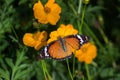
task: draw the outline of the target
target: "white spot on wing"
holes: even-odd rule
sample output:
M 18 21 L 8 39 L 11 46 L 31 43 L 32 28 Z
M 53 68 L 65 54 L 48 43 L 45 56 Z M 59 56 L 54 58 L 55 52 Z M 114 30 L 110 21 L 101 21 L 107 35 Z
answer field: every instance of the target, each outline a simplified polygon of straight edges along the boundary
M 40 57 L 43 57 L 41 56 L 43 55 L 39 54 Z
M 80 41 L 80 44 L 84 44 L 82 43 L 84 42 L 81 36 L 79 35 L 77 35 L 77 37 Z
M 44 50 L 45 56 L 49 56 L 47 51 L 47 47 L 45 47 Z

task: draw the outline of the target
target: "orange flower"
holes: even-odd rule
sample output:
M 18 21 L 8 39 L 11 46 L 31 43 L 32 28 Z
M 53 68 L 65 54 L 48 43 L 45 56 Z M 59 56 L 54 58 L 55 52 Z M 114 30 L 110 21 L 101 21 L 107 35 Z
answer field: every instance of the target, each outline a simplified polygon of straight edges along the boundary
M 55 3 L 55 0 L 48 0 L 48 2 L 43 6 L 41 2 L 39 1 L 41 0 L 38 0 L 38 3 L 35 3 L 33 7 L 34 15 L 37 20 L 38 18 L 38 22 L 43 23 L 41 24 L 45 24 L 49 23 L 53 25 L 56 25 L 57 22 L 60 18 L 59 14 L 61 13 L 61 7 L 59 5 Z
M 23 43 L 27 46 L 33 47 L 37 50 L 38 50 L 42 47 L 46 45 L 47 34 L 48 33 L 44 31 L 40 32 L 39 31 L 33 34 L 31 33 L 25 33 L 25 35 L 23 37 Z
M 59 28 L 58 27 L 57 31 L 54 31 L 50 33 L 50 38 L 47 43 L 50 43 L 52 41 L 57 40 L 57 39 L 59 36 L 63 38 L 64 37 L 68 35 L 71 35 L 79 33 L 78 32 L 76 29 L 75 30 L 71 24 L 66 25 L 62 24 L 61 24 Z
M 88 64 L 90 64 L 95 57 L 96 57 L 97 53 L 97 49 L 95 45 L 89 42 L 85 44 L 80 48 L 80 49 L 76 51 L 75 56 L 76 57 L 77 57 L 80 62 L 84 62 Z

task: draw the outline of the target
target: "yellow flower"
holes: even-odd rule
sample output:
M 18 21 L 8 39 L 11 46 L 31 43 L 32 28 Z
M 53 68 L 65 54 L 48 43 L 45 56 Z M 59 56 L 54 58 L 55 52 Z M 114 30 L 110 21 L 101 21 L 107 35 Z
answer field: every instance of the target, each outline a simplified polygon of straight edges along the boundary
M 33 34 L 31 33 L 25 33 L 25 35 L 23 37 L 23 43 L 27 46 L 33 47 L 37 50 L 38 50 L 42 47 L 46 45 L 47 34 L 48 33 L 44 31 L 40 32 L 39 31 Z
M 38 0 L 38 3 L 35 3 L 33 7 L 34 15 L 37 20 L 38 18 L 38 22 L 43 23 L 41 24 L 45 24 L 49 23 L 53 25 L 56 25 L 57 22 L 60 18 L 59 14 L 61 13 L 61 8 L 57 3 L 56 5 L 55 0 L 48 0 L 48 1 L 45 5 L 41 5 L 43 4 L 39 1 L 41 0 Z
M 61 24 L 59 28 L 58 27 L 57 31 L 52 31 L 50 34 L 50 39 L 46 42 L 49 43 L 52 41 L 57 40 L 58 37 L 62 37 L 62 38 L 68 35 L 71 35 L 79 33 L 78 32 L 76 29 L 75 30 L 71 24 L 66 25 L 62 24 Z
M 80 62 L 84 62 L 88 64 L 90 64 L 95 57 L 96 57 L 97 53 L 97 49 L 95 45 L 89 42 L 85 44 L 80 48 L 80 49 L 76 51 L 75 56 L 76 57 L 77 57 Z

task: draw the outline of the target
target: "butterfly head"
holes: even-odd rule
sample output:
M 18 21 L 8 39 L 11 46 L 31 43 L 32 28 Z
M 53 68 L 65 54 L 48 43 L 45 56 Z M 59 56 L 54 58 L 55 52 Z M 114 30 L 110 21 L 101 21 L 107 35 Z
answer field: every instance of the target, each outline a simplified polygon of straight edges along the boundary
M 88 36 L 83 36 L 84 43 L 87 43 L 90 39 Z

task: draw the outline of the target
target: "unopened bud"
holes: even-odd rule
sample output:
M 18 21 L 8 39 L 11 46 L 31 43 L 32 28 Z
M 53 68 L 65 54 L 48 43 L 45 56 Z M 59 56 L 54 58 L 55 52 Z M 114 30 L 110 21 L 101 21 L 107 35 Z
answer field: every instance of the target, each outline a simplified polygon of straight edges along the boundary
M 90 1 L 91 0 L 83 0 L 83 3 L 88 4 Z

